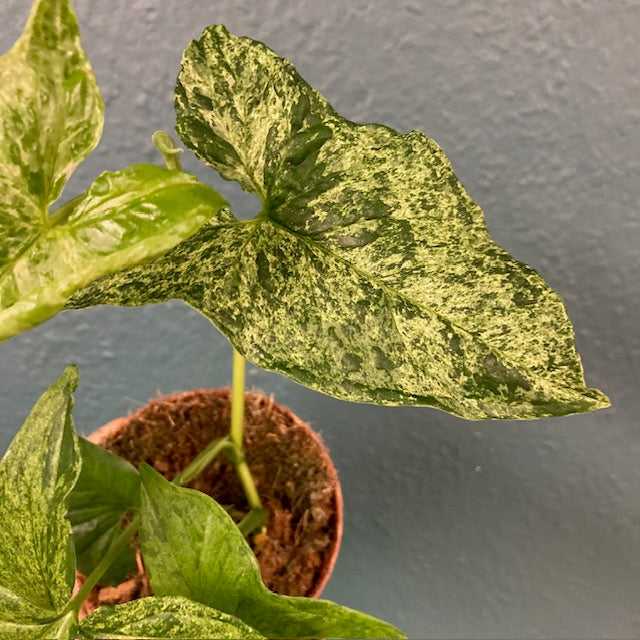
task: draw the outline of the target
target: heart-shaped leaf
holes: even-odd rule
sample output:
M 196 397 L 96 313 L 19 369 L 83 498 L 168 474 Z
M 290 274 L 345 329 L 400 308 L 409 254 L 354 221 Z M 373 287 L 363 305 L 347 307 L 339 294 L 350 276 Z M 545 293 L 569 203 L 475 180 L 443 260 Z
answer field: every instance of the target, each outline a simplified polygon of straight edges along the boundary
M 264 637 L 238 619 L 201 604 L 179 597 L 148 597 L 143 599 L 121 605 L 101 607 L 85 619 L 81 625 L 81 632 L 88 638 L 100 638 L 101 640 L 146 638 L 213 639 L 237 638 L 258 639 Z
M 121 531 L 123 518 L 130 512 L 140 508 L 140 481 L 138 473 L 134 467 L 125 460 L 82 438 L 78 439 L 82 466 L 81 473 L 68 501 L 69 508 L 68 517 L 73 527 L 78 569 L 86 575 L 91 573 L 110 548 Z M 131 547 L 127 547 L 112 563 L 107 571 L 101 576 L 100 583 L 115 585 L 123 581 L 131 570 L 135 568 L 135 556 Z
M 75 367 L 69 367 L 39 400 L 11 444 L 0 464 L 0 595 L 0 638 L 70 638 L 67 632 L 72 628 L 73 616 L 60 616 L 71 596 L 75 574 L 75 557 L 70 525 L 65 517 L 67 498 L 80 472 L 80 460 L 71 416 L 73 392 L 77 385 L 78 375 Z
M 306 385 L 344 399 L 389 404 L 428 404 L 469 419 L 542 417 L 608 407 L 608 399 L 597 390 L 586 387 L 570 324 L 561 299 L 534 270 L 514 259 L 490 240 L 480 208 L 467 195 L 439 146 L 418 131 L 403 135 L 380 125 L 357 125 L 338 116 L 318 93 L 311 89 L 288 63 L 259 42 L 233 36 L 223 26 L 213 26 L 186 49 L 176 92 L 178 131 L 186 144 L 206 163 L 261 197 L 263 211 L 249 223 L 221 217 L 156 262 L 96 282 L 73 300 L 72 308 L 102 303 L 136 305 L 179 297 L 208 316 L 229 338 L 238 351 L 262 367 L 278 371 Z
M 142 482 L 142 514 L 141 541 L 143 555 L 155 595 L 178 595 L 197 601 L 238 618 L 269 638 L 320 637 L 367 638 L 375 637 L 394 638 L 405 637 L 398 629 L 373 617 L 324 600 L 279 596 L 269 591 L 262 583 L 256 558 L 231 518 L 213 499 L 197 491 L 176 487 L 143 462 L 139 469 Z

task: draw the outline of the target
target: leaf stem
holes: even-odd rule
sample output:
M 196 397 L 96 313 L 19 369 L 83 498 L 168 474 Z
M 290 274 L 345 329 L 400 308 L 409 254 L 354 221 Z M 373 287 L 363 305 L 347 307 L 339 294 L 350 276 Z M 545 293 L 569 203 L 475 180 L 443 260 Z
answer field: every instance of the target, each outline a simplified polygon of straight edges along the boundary
M 231 398 L 231 423 L 230 436 L 236 450 L 240 455 L 243 451 L 244 402 L 245 382 L 245 358 L 233 348 L 232 400 Z
M 261 510 L 263 506 L 244 456 L 244 446 L 243 442 L 244 424 L 245 358 L 234 349 L 233 354 L 233 379 L 231 409 L 231 420 L 230 437 L 235 449 L 232 461 L 242 485 L 251 510 Z
M 183 150 L 175 146 L 175 142 L 170 135 L 163 131 L 155 131 L 152 136 L 152 142 L 156 149 L 162 153 L 164 158 L 167 169 L 182 171 L 181 162 L 178 156 Z
M 61 615 L 73 610 L 77 613 L 85 600 L 93 588 L 99 581 L 102 576 L 115 559 L 128 544 L 131 539 L 138 530 L 141 522 L 141 517 L 138 513 L 113 542 L 108 551 L 103 557 L 82 585 L 73 598 L 69 602 Z
M 190 462 L 188 466 L 175 476 L 172 482 L 180 486 L 184 485 L 200 475 L 206 468 L 223 450 L 228 448 L 232 449 L 235 448 L 228 435 L 214 440 Z

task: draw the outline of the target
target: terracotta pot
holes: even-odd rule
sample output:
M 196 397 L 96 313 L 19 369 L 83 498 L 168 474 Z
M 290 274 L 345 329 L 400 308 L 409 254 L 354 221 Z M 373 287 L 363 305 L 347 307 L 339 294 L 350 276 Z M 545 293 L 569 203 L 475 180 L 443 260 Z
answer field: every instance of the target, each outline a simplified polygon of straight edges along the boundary
M 317 434 L 287 408 L 260 394 L 245 393 L 245 455 L 263 503 L 270 511 L 265 535 L 256 535 L 252 541 L 265 584 L 272 590 L 283 595 L 318 597 L 329 579 L 338 555 L 343 529 L 343 501 L 337 474 L 326 448 Z M 212 440 L 228 433 L 230 421 L 230 389 L 181 392 L 156 398 L 132 415 L 114 420 L 91 434 L 89 440 L 127 459 L 135 465 L 144 460 L 170 480 Z M 239 518 L 248 507 L 234 469 L 221 455 L 201 476 L 188 485 L 215 497 L 221 504 L 234 505 Z M 96 587 L 80 613 L 84 616 L 101 604 L 125 602 L 151 593 L 140 562 L 140 572 L 118 587 Z M 79 574 L 76 582 L 77 588 L 85 577 Z

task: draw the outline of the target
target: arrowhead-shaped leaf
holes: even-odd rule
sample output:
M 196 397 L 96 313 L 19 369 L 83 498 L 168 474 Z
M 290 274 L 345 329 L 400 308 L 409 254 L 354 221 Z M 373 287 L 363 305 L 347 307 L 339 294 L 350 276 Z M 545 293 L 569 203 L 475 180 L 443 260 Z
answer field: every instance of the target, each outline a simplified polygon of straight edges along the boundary
M 216 639 L 235 638 L 259 639 L 264 637 L 238 619 L 187 599 L 179 597 L 150 597 L 121 605 L 101 607 L 85 619 L 81 625 L 81 631 L 89 638 L 98 638 L 102 640 L 144 638 Z
M 70 524 L 65 518 L 67 497 L 75 483 L 80 471 L 80 461 L 71 417 L 72 393 L 77 386 L 78 376 L 75 367 L 69 367 L 56 383 L 40 398 L 10 446 L 0 465 L 0 590 L 0 638 L 69 637 L 64 630 L 71 628 L 69 616 L 57 620 L 71 596 L 75 572 L 75 558 Z
M 392 626 L 375 618 L 328 601 L 279 596 L 269 591 L 262 583 L 256 558 L 231 518 L 213 499 L 197 491 L 175 487 L 147 465 L 142 464 L 139 469 L 142 480 L 142 516 L 141 539 L 143 555 L 154 593 L 158 595 L 179 595 L 199 602 L 239 618 L 269 638 L 322 637 L 367 638 L 373 637 L 396 638 L 405 636 Z
M 85 194 L 61 208 L 29 243 L 19 256 L 10 261 L 0 273 L 0 340 L 31 327 L 61 310 L 73 292 L 102 275 L 135 265 L 142 261 L 162 254 L 190 235 L 227 204 L 223 198 L 188 174 L 163 169 L 153 165 L 134 165 L 118 172 L 105 172 L 93 183 Z
M 238 351 L 260 366 L 280 372 L 308 386 L 344 399 L 389 404 L 427 404 L 467 418 L 532 418 L 592 410 L 609 405 L 604 394 L 585 385 L 580 360 L 573 343 L 573 331 L 562 302 L 533 269 L 517 261 L 490 240 L 480 208 L 467 195 L 439 146 L 418 131 L 403 135 L 380 125 L 357 125 L 342 118 L 298 76 L 293 67 L 262 44 L 229 34 L 224 27 L 214 26 L 186 49 L 176 92 L 177 129 L 186 144 L 206 163 L 261 197 L 263 211 L 249 223 L 221 217 L 158 261 L 95 283 L 72 301 L 74 308 L 102 303 L 137 305 L 178 297 L 204 313 L 227 335 Z
M 135 468 L 125 460 L 80 437 L 78 441 L 82 464 L 81 473 L 68 501 L 68 517 L 73 527 L 78 569 L 86 575 L 90 574 L 109 549 L 121 531 L 121 523 L 126 514 L 140 508 L 140 478 Z M 125 551 L 113 561 L 109 568 L 101 577 L 100 583 L 116 585 L 124 580 L 129 572 L 135 568 L 135 556 L 131 547 L 126 547 Z
M 76 167 L 99 142 L 103 125 L 103 103 L 88 60 L 81 46 L 77 21 L 69 0 L 39 0 L 34 3 L 27 25 L 12 49 L 0 59 L 0 268 L 14 261 L 39 234 L 48 221 L 48 207 L 59 197 L 66 182 Z

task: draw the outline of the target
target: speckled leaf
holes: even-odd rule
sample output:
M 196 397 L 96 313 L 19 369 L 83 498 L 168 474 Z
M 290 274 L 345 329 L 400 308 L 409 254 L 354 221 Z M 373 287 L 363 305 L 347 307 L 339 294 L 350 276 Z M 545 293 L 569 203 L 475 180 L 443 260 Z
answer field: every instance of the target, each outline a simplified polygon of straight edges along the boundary
M 405 637 L 401 632 L 385 622 L 328 601 L 278 596 L 269 591 L 262 583 L 256 558 L 231 518 L 212 498 L 197 491 L 176 487 L 147 465 L 142 464 L 139 469 L 142 482 L 142 511 L 141 542 L 143 555 L 155 595 L 179 595 L 199 602 L 239 618 L 269 638 L 319 637 L 364 638 L 379 637 L 390 638 Z
M 81 473 L 68 501 L 68 517 L 73 527 L 78 569 L 86 575 L 90 574 L 109 549 L 121 530 L 121 524 L 126 514 L 140 508 L 140 480 L 136 469 L 125 460 L 82 438 L 78 438 L 82 466 Z M 121 583 L 135 566 L 135 556 L 131 547 L 126 547 L 101 577 L 101 584 L 115 585 Z
M 0 59 L 0 268 L 16 259 L 40 233 L 48 218 L 48 207 L 59 197 L 66 182 L 76 167 L 99 142 L 103 125 L 103 103 L 88 60 L 81 46 L 77 21 L 69 0 L 37 0 L 34 4 L 25 30 L 12 49 Z
M 89 616 L 82 622 L 81 630 L 87 638 L 98 638 L 106 640 L 143 638 L 210 639 L 240 638 L 259 639 L 263 636 L 235 617 L 219 612 L 204 605 L 179 597 L 149 597 L 122 605 L 101 607 Z
M 223 198 L 188 174 L 143 164 L 128 167 L 118 172 L 104 172 L 90 187 L 86 193 L 60 209 L 23 250 L 20 256 L 8 263 L 0 273 L 0 340 L 31 327 L 60 311 L 73 292 L 100 276 L 133 266 L 143 261 L 162 254 L 196 231 L 204 222 L 226 205 Z
M 263 198 L 263 211 L 249 223 L 221 217 L 157 262 L 93 284 L 71 303 L 74 308 L 102 303 L 138 305 L 179 297 L 209 316 L 243 355 L 262 367 L 278 371 L 306 385 L 344 399 L 389 404 L 428 404 L 469 419 L 502 418 L 524 419 L 586 411 L 608 406 L 608 399 L 597 390 L 586 387 L 569 320 L 561 299 L 534 270 L 514 259 L 490 240 L 480 208 L 467 195 L 439 146 L 418 131 L 403 135 L 380 125 L 356 125 L 338 116 L 290 65 L 261 44 L 231 35 L 220 26 L 208 28 L 186 51 L 176 93 L 178 132 L 202 160 Z
M 0 640 L 74 640 L 78 637 L 75 632 L 77 627 L 75 617 L 75 612 L 70 612 L 51 622 L 32 623 L 20 623 L 0 622 Z
M 73 390 L 77 387 L 78 375 L 75 367 L 69 367 L 39 400 L 11 444 L 0 465 L 0 594 L 0 638 L 70 637 L 63 632 L 70 627 L 68 618 L 55 621 L 70 598 L 74 582 L 75 559 L 70 523 L 65 519 L 67 497 L 80 473 L 80 461 L 71 416 Z

